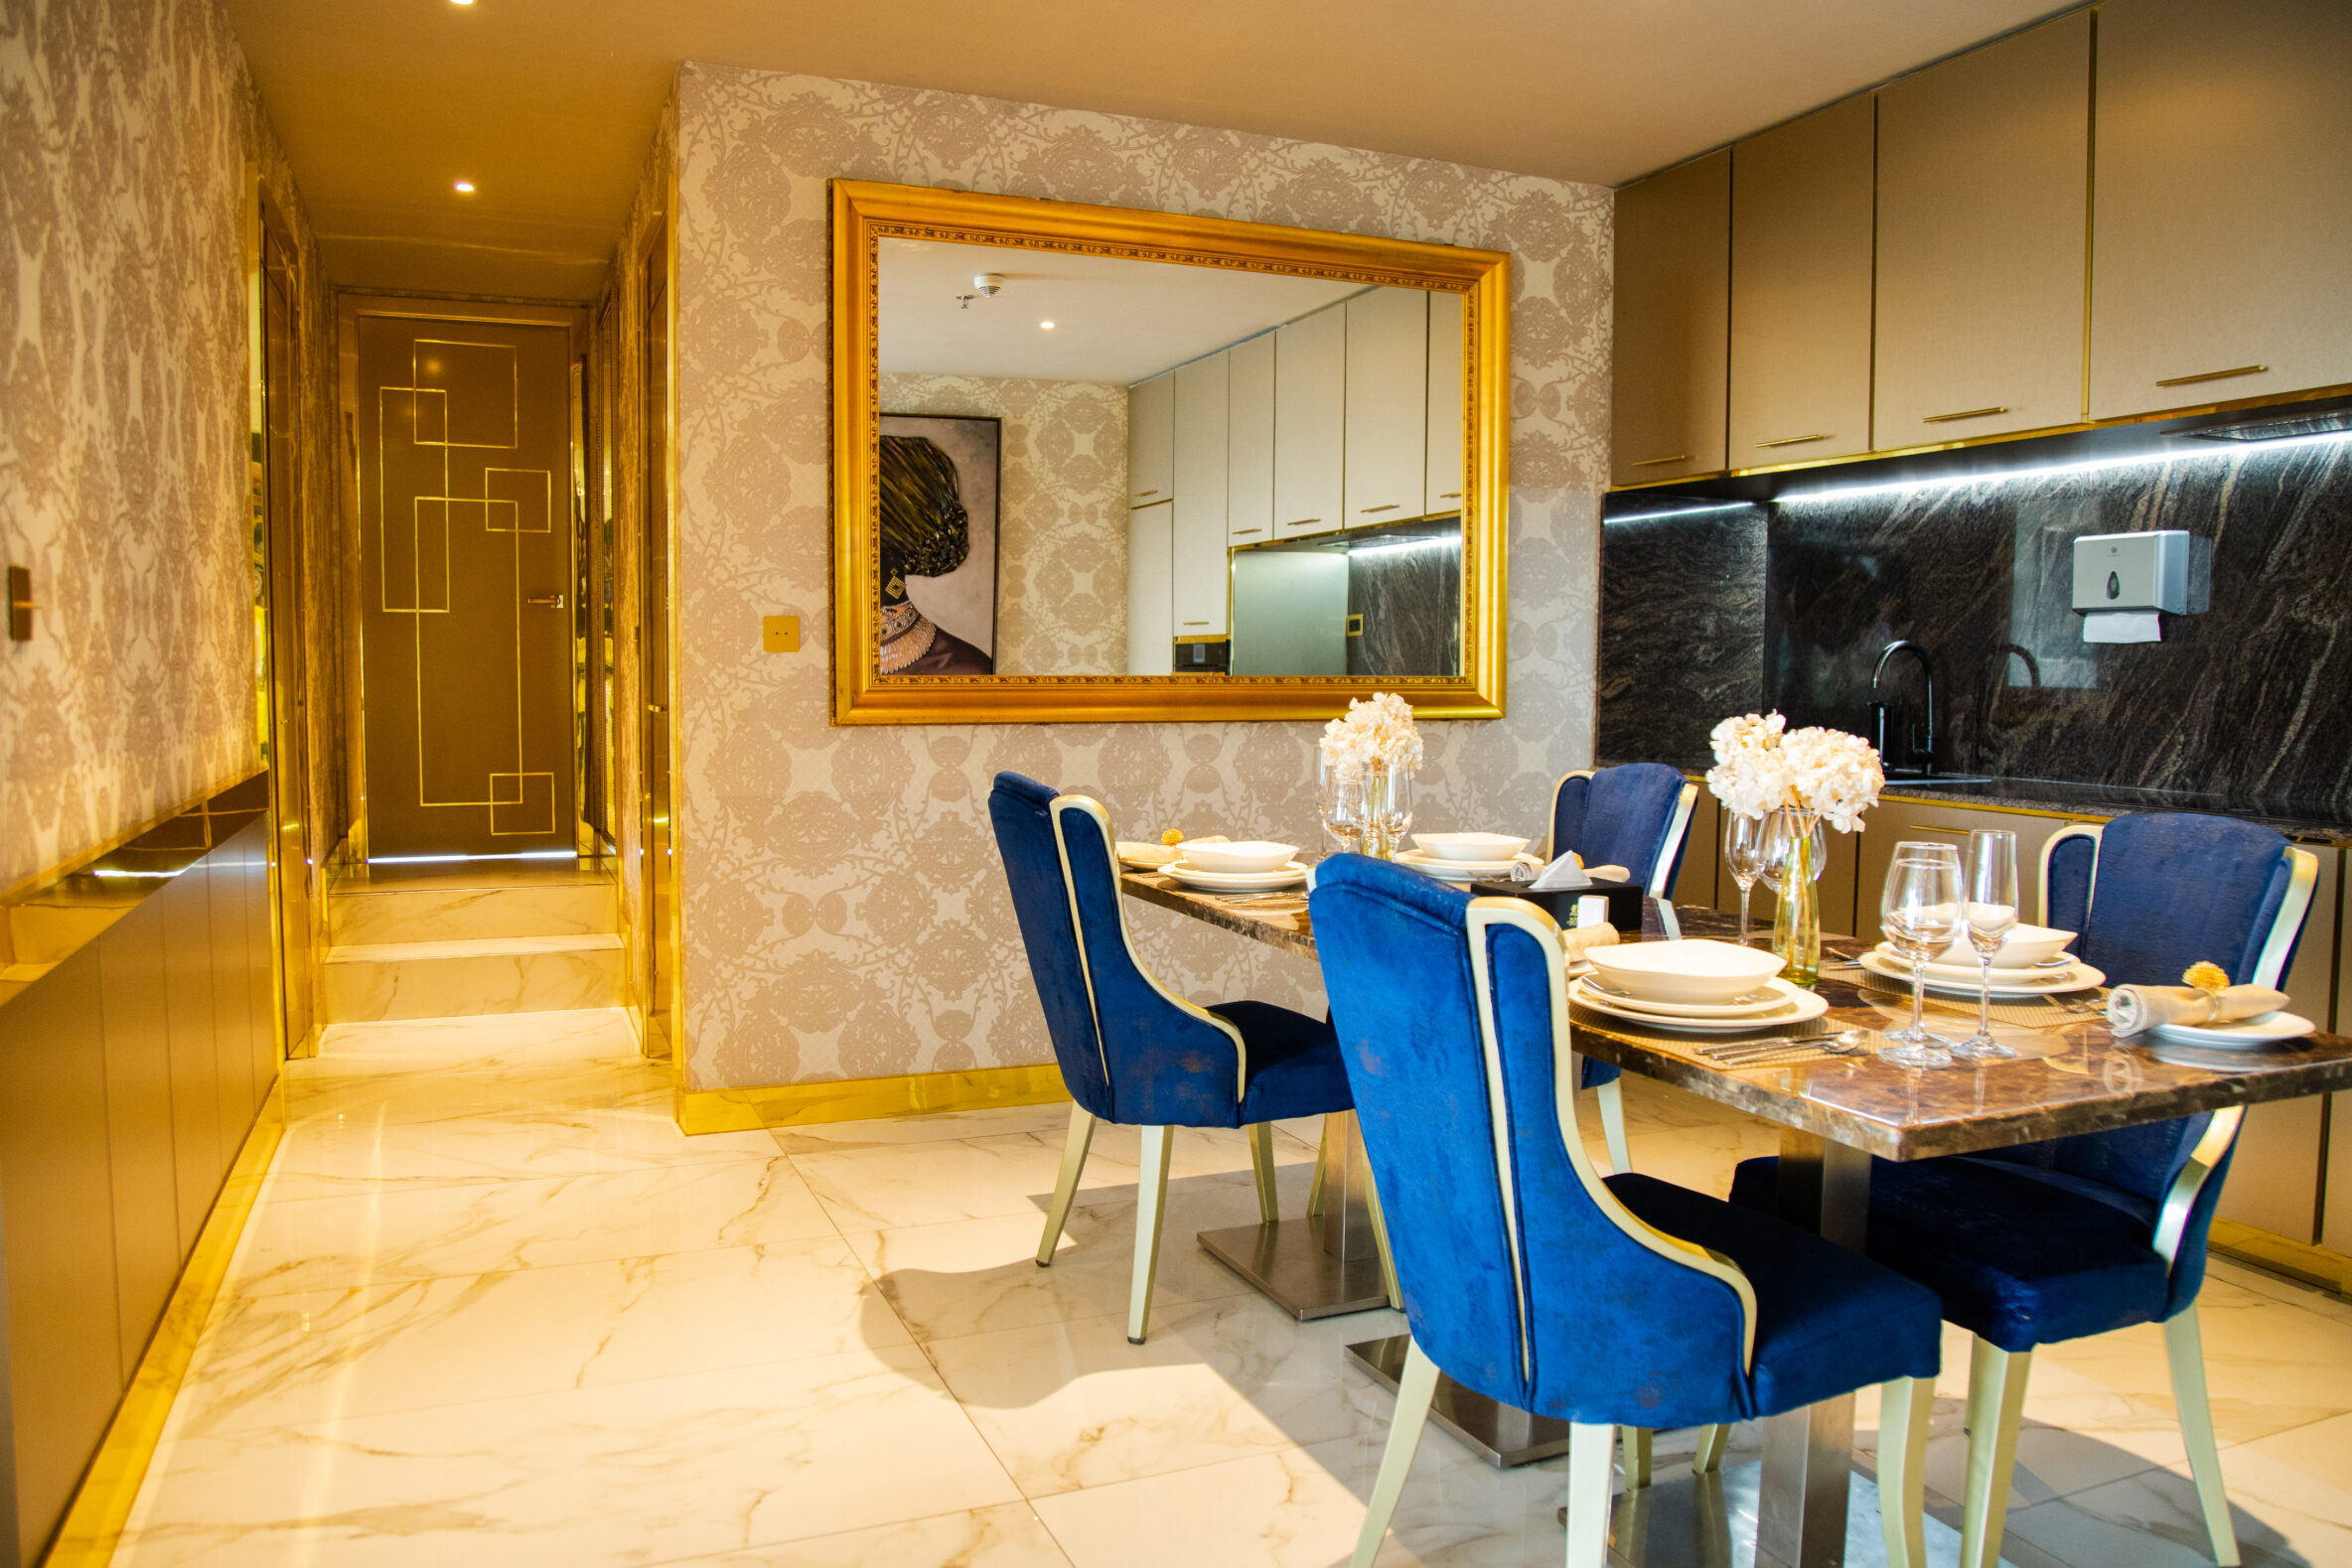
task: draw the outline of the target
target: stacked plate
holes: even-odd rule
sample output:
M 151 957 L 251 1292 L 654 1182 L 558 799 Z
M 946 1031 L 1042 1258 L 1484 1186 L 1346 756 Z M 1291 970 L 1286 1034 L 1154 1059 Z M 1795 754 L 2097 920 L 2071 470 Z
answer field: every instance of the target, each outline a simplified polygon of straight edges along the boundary
M 1825 998 L 1776 977 L 1782 961 L 1771 953 L 1706 939 L 1652 941 L 1593 948 L 1586 955 L 1595 972 L 1571 983 L 1569 1000 L 1610 1016 L 1651 1027 L 1709 1035 L 1786 1027 L 1821 1017 L 1830 1009 Z
M 2282 1010 L 2229 1023 L 2196 1025 L 2168 1024 L 2154 1026 L 2153 1033 L 2164 1042 L 2213 1050 L 2243 1050 L 2258 1049 L 2310 1035 L 2316 1028 L 2312 1021 Z
M 1413 848 L 1400 851 L 1394 857 L 1399 863 L 1440 879 L 1455 882 L 1508 879 L 1515 865 L 1526 863 L 1541 867 L 1541 859 L 1522 853 L 1529 840 L 1525 837 L 1479 832 L 1413 834 Z
M 1293 885 L 1304 879 L 1308 868 L 1294 858 L 1297 846 L 1269 841 L 1204 842 L 1180 844 L 1181 857 L 1162 868 L 1169 877 L 1182 885 L 1204 891 L 1233 893 L 1269 891 Z
M 2092 989 L 2106 982 L 2105 973 L 2067 953 L 2045 963 L 2014 967 L 1994 966 L 1990 973 L 1990 995 L 1995 999 L 2016 1000 Z M 1939 959 L 1925 965 L 1925 986 L 1931 992 L 1974 998 L 1979 994 L 1982 976 L 1979 964 L 1950 962 Z M 1861 955 L 1860 965 L 1870 973 L 1908 985 L 1913 971 L 1909 960 L 1884 942 Z

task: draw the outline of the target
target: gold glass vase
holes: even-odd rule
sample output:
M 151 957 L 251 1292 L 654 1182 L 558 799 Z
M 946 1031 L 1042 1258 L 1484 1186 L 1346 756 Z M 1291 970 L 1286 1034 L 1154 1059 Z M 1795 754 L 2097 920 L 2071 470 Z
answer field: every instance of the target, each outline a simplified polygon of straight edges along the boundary
M 1820 978 L 1821 927 L 1817 881 L 1821 873 L 1824 847 L 1819 837 L 1820 817 L 1817 811 L 1786 809 L 1773 812 L 1767 845 L 1767 877 L 1773 880 L 1778 897 L 1772 950 L 1786 962 L 1782 977 L 1795 985 L 1812 988 Z

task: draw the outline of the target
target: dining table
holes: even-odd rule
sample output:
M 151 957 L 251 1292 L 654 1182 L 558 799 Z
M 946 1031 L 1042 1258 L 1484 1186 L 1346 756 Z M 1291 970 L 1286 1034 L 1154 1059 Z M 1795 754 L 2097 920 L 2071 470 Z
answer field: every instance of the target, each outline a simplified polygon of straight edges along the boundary
M 1864 1247 L 1872 1159 L 1905 1161 L 1984 1151 L 2352 1087 L 2352 1039 L 2321 1033 L 2253 1052 L 2168 1045 L 2113 1033 L 2101 989 L 1992 1002 L 1991 1031 L 2017 1055 L 1921 1070 L 1878 1060 L 1874 1042 L 1909 1019 L 1909 986 L 1861 967 L 1866 940 L 1826 932 L 1816 991 L 1829 1006 L 1823 1017 L 1742 1035 L 1692 1034 L 1570 1005 L 1572 1050 L 1751 1115 L 1781 1129 L 1777 1206 L 1782 1216 L 1855 1251 Z M 1731 1538 L 1752 1535 L 1755 1562 L 1795 1568 L 1840 1568 L 1878 1556 L 1876 1523 L 1856 1517 L 1848 1558 L 1849 1500 L 1866 1485 L 1852 1473 L 1853 1396 L 1847 1395 L 1765 1419 L 1761 1465 L 1737 1479 L 1692 1474 L 1670 1482 L 1630 1477 L 1612 1527 L 1612 1555 L 1628 1563 L 1747 1560 Z M 1327 1118 L 1309 1218 L 1201 1234 L 1204 1247 L 1296 1312 L 1281 1289 L 1351 1297 L 1302 1316 L 1394 1305 L 1377 1202 L 1351 1112 Z M 1120 880 L 1125 895 L 1300 956 L 1316 954 L 1305 889 L 1228 897 L 1187 888 L 1163 872 L 1126 870 Z M 1568 1422 L 1506 1406 L 1442 1378 L 1431 1420 L 1498 1467 L 1528 1463 L 1566 1451 Z M 1638 940 L 1735 935 L 1732 917 L 1646 897 Z M 1393 1389 L 1409 1337 L 1396 1334 L 1348 1347 L 1354 1361 Z M 1929 1023 L 1956 1037 L 1975 1028 L 1976 996 L 1930 996 Z M 1741 1052 L 1739 1041 L 1761 1038 L 1778 1045 Z

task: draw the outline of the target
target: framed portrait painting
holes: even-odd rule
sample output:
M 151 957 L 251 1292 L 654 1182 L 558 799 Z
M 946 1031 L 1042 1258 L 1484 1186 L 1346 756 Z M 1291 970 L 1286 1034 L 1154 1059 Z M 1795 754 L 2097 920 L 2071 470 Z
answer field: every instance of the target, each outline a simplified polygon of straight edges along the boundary
M 879 422 L 879 675 L 966 675 L 994 673 L 999 518 L 1000 421 L 995 418 L 882 413 Z

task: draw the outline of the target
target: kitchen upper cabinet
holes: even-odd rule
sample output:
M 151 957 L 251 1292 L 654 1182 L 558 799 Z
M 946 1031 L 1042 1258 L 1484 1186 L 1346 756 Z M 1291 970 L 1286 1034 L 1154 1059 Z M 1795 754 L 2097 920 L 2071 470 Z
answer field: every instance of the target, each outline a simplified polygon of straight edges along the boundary
M 1172 501 L 1161 501 L 1130 509 L 1128 529 L 1127 673 L 1131 675 L 1165 675 L 1173 673 L 1173 616 Z
M 2110 418 L 2352 382 L 2352 288 L 2346 288 L 2347 257 L 2352 255 L 2352 5 L 2334 0 L 2110 0 L 2098 9 L 2090 413 Z
M 1195 640 L 1227 635 L 1228 559 L 1229 411 L 1228 356 L 1221 353 L 1182 366 L 1174 373 L 1173 470 L 1175 492 L 1171 521 L 1173 637 Z
M 1885 450 L 2075 423 L 2082 417 L 2086 230 L 2090 145 L 2091 16 L 2080 12 L 1895 81 L 1878 94 L 1874 446 Z
M 1274 529 L 1277 537 L 1330 531 L 1343 525 L 1343 506 L 1347 331 L 1345 308 L 1335 306 L 1282 326 L 1275 332 L 1274 426 Z
M 1130 386 L 1128 397 L 1128 502 L 1131 507 L 1169 500 L 1173 494 L 1175 372 L 1168 372 Z
M 1233 347 L 1226 355 L 1228 373 L 1227 517 L 1230 541 L 1237 546 L 1263 542 L 1273 536 L 1275 338 L 1269 333 Z
M 1869 450 L 1872 298 L 1873 99 L 1853 98 L 1742 142 L 1732 150 L 1728 467 L 1740 469 L 1852 455 Z
M 1731 152 L 1723 150 L 1628 187 L 1617 194 L 1614 310 L 1612 481 L 1628 485 L 1724 470 L 1730 316 Z
M 1426 292 L 1411 289 L 1378 288 L 1345 302 L 1344 501 L 1346 526 L 1359 527 L 1415 517 L 1421 513 L 1426 479 L 1428 308 Z
M 1466 450 L 1464 388 L 1464 296 L 1433 291 L 1428 297 L 1428 336 L 1425 404 L 1426 443 L 1422 512 L 1431 515 L 1459 510 L 1463 502 L 1463 455 Z

